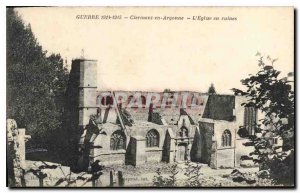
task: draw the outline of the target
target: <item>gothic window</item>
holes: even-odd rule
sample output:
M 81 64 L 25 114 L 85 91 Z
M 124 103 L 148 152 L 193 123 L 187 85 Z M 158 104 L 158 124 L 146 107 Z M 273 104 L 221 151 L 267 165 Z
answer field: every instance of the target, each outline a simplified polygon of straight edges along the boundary
M 222 135 L 222 146 L 225 147 L 231 146 L 232 139 L 231 132 L 229 130 L 225 130 Z
M 198 98 L 198 97 L 193 95 L 191 99 L 191 105 L 190 103 L 191 107 L 193 105 L 199 105 L 200 103 L 199 99 Z
M 110 141 L 110 149 L 113 150 L 125 149 L 126 145 L 126 137 L 124 133 L 122 131 L 118 130 L 119 131 L 115 131 L 112 135 Z
M 133 95 L 130 95 L 128 98 L 127 104 L 132 106 L 130 107 L 132 108 L 137 108 L 138 107 L 137 100 Z
M 149 131 L 148 132 L 146 136 L 146 146 L 149 147 L 159 147 L 159 133 L 155 130 L 153 129 Z
M 178 133 L 179 137 L 186 138 L 184 137 L 188 137 L 188 129 L 184 126 L 182 127 L 181 127 Z
M 130 104 L 133 97 L 133 95 L 130 95 L 128 98 L 127 104 Z
M 245 107 L 244 116 L 244 126 L 248 132 L 249 135 L 254 135 L 255 133 L 255 128 L 257 116 L 257 109 L 256 111 L 255 107 Z
M 113 100 L 112 96 L 105 96 L 107 97 L 102 97 L 101 104 L 104 106 L 113 105 Z
M 141 97 L 143 108 L 145 108 L 146 102 L 146 97 L 145 96 L 141 96 Z

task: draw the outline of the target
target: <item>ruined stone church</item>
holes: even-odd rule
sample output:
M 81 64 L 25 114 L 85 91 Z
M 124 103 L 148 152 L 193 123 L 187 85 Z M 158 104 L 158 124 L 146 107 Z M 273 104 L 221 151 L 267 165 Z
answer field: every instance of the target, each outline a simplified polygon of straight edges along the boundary
M 107 91 L 108 95 L 103 95 L 104 91 L 99 91 L 97 85 L 97 60 L 77 59 L 72 62 L 68 88 L 66 93 L 68 99 L 65 112 L 68 118 L 65 122 L 73 129 L 72 133 L 78 136 L 79 163 L 85 167 L 98 160 L 102 165 L 132 165 L 136 166 L 152 162 L 164 162 L 171 163 L 189 160 L 209 165 L 212 168 L 229 168 L 238 167 L 253 163 L 242 158 L 254 149 L 242 145 L 249 140 L 240 135 L 242 128 L 251 135 L 255 133 L 254 128 L 257 118 L 257 111 L 252 107 L 245 107 L 241 105 L 247 100 L 243 96 L 208 94 L 184 91 L 173 92 L 169 91 L 158 93 L 157 102 L 156 106 L 146 102 L 146 98 L 152 92 L 125 91 Z M 185 95 L 185 93 L 192 93 L 192 97 L 197 95 L 198 97 L 189 99 L 197 104 L 198 108 L 193 109 L 189 103 L 183 106 L 179 103 L 173 103 L 171 107 L 168 102 L 163 106 L 163 96 L 167 95 L 172 100 Z M 129 97 L 125 100 L 119 100 L 118 93 L 124 93 Z M 136 106 L 134 101 L 141 101 Z

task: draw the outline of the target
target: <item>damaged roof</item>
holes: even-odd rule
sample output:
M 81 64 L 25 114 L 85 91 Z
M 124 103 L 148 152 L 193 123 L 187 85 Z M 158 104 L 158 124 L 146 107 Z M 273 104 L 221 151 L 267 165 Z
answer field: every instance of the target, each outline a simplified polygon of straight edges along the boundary
M 235 96 L 231 95 L 210 95 L 207 102 L 202 118 L 207 118 L 216 120 L 220 120 L 233 121 L 234 117 L 233 110 L 234 112 L 235 106 Z

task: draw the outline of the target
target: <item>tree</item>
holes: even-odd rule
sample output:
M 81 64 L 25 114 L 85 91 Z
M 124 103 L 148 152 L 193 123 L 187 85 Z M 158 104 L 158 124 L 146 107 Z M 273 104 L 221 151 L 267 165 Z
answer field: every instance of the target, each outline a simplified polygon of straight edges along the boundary
M 244 144 L 247 145 L 254 145 L 255 151 L 250 154 L 260 166 L 261 173 L 268 174 L 264 176 L 270 178 L 276 183 L 279 184 L 292 185 L 294 182 L 294 104 L 294 92 L 289 81 L 288 81 L 286 77 L 279 79 L 280 71 L 276 70 L 273 65 L 276 60 L 269 57 L 267 57 L 269 63 L 267 63 L 262 55 L 258 53 L 259 58 L 258 62 L 259 70 L 255 75 L 251 75 L 240 82 L 248 88 L 244 91 L 237 89 L 233 89 L 234 92 L 247 97 L 248 101 L 242 105 L 247 106 L 251 106 L 257 108 L 264 114 L 264 118 L 260 122 L 256 124 L 256 135 L 248 136 L 252 142 Z M 282 147 L 273 142 L 275 139 L 283 141 Z
M 51 144 L 57 144 L 52 141 L 54 132 L 60 128 L 62 124 L 62 115 L 63 111 L 62 106 L 63 102 L 63 98 L 68 76 L 67 70 L 63 66 L 63 60 L 59 55 L 53 54 L 47 57 L 47 52 L 42 49 L 32 31 L 30 25 L 25 25 L 18 13 L 12 8 L 8 8 L 7 11 L 7 118 L 11 118 L 15 119 L 20 127 L 24 127 L 32 137 L 32 141 L 41 146 L 46 148 Z
M 214 95 L 215 93 L 216 95 L 216 91 L 214 85 L 215 84 L 211 84 L 211 85 L 208 90 L 208 94 Z

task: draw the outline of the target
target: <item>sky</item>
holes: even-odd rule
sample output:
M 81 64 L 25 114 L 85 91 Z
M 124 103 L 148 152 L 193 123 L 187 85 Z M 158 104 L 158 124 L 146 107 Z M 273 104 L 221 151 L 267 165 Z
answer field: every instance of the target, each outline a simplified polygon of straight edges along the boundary
M 98 90 L 129 90 L 162 91 L 166 88 L 173 90 L 186 90 L 202 92 L 206 92 L 212 82 L 215 86 L 217 93 L 231 94 L 230 88 L 242 88 L 240 80 L 258 71 L 256 52 L 262 53 L 265 57 L 278 58 L 274 66 L 281 71 L 283 76 L 293 71 L 294 59 L 294 9 L 290 7 L 221 7 L 217 8 L 211 7 L 82 7 L 62 7 L 40 8 L 18 8 L 17 11 L 26 23 L 30 23 L 33 32 L 39 42 L 48 53 L 60 53 L 62 57 L 68 61 L 69 69 L 72 59 L 79 58 L 84 55 L 85 58 L 98 60 Z M 132 20 L 124 18 L 131 16 L 179 16 L 192 18 L 197 16 L 216 17 L 236 17 L 234 21 L 213 20 L 207 21 L 187 19 L 178 21 L 154 20 Z M 98 19 L 92 20 L 76 19 L 76 15 L 88 15 L 90 14 L 102 16 L 109 15 L 121 15 L 123 19 L 119 20 L 104 20 Z

